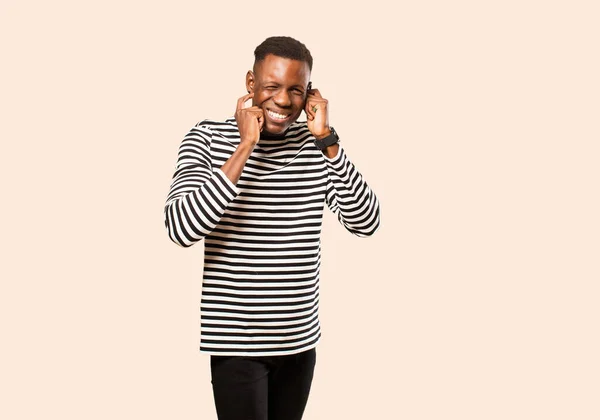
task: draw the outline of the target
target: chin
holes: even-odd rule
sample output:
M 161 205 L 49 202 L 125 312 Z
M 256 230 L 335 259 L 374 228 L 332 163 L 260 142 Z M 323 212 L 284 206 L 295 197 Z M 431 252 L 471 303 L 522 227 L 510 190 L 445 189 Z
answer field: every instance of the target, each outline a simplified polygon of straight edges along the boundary
M 285 126 L 279 125 L 271 125 L 269 124 L 264 126 L 263 132 L 267 134 L 275 135 L 279 135 L 284 134 L 291 125 L 292 124 L 286 124 Z

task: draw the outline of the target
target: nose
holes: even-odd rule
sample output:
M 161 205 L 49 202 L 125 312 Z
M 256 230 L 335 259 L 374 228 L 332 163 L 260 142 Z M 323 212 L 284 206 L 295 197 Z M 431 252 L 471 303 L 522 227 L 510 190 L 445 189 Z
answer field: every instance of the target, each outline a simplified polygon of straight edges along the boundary
M 281 89 L 274 95 L 273 100 L 278 106 L 283 107 L 287 107 L 291 105 L 291 100 L 288 92 L 284 89 Z

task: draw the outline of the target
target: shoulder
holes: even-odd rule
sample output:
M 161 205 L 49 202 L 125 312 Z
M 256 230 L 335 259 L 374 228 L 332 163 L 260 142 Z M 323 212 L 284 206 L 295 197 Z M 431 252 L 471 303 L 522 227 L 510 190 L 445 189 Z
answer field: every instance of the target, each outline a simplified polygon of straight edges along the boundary
M 223 121 L 208 119 L 203 120 L 197 123 L 194 128 L 200 128 L 214 132 L 232 132 L 237 131 L 237 123 L 233 117 L 227 119 Z
M 203 120 L 199 122 L 194 126 L 192 130 L 198 130 L 206 133 L 212 138 L 213 136 L 229 138 L 239 137 L 239 133 L 237 125 L 236 119 L 232 117 L 226 119 L 223 121 L 208 119 Z

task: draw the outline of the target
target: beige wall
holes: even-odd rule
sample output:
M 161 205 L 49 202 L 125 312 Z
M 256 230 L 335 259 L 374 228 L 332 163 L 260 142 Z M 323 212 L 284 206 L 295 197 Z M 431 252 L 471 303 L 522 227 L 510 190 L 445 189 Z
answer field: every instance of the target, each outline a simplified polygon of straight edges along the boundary
M 382 1 L 323 6 L 324 2 L 227 2 L 227 6 L 197 2 L 105 1 L 101 2 L 1 0 L 0 7 L 0 83 L 2 216 L 0 417 L 4 419 L 214 419 L 207 357 L 198 353 L 202 244 L 185 250 L 170 243 L 163 228 L 162 211 L 181 137 L 200 119 L 229 117 L 244 89 L 244 73 L 251 67 L 253 48 L 267 36 L 286 34 L 305 42 L 316 58 L 312 81 L 330 101 L 331 119 L 348 153 L 381 199 L 384 226 L 372 239 L 353 238 L 327 213 L 323 236 L 322 305 L 323 338 L 318 350 L 317 372 L 305 419 L 600 419 L 599 304 L 600 263 L 599 144 L 599 13 L 594 1 L 402 2 L 395 9 Z

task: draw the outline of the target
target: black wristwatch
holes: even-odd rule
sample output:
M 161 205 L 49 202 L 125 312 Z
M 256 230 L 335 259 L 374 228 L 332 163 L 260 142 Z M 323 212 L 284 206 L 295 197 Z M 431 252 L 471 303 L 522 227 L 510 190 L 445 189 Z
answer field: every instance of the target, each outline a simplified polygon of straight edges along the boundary
M 327 147 L 337 143 L 339 142 L 339 137 L 338 135 L 332 126 L 328 127 L 330 128 L 331 134 L 319 140 L 320 139 L 315 139 L 315 141 L 314 142 L 318 149 L 323 150 Z

